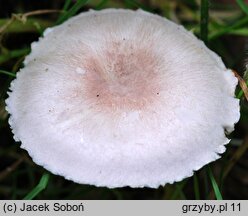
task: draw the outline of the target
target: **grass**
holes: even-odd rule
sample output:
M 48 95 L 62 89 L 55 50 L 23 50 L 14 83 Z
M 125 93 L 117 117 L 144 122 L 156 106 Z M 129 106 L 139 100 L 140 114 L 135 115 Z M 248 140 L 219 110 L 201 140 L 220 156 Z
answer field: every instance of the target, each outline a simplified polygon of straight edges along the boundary
M 168 18 L 183 24 L 188 29 L 195 29 L 196 34 L 212 49 L 218 53 L 222 53 L 222 56 L 227 66 L 232 65 L 241 75 L 244 70 L 240 65 L 244 64 L 243 60 L 235 60 L 238 64 L 233 63 L 228 59 L 234 59 L 238 55 L 232 56 L 233 50 L 229 49 L 229 43 L 224 41 L 234 34 L 235 40 L 248 36 L 248 5 L 242 0 L 237 0 L 235 6 L 226 7 L 217 5 L 212 1 L 201 0 L 199 5 L 195 0 L 187 1 L 172 1 L 156 3 L 152 3 L 148 1 L 126 0 L 118 4 L 114 1 L 110 0 L 77 0 L 79 1 L 66 0 L 61 7 L 55 9 L 62 9 L 63 13 L 57 14 L 56 18 L 48 19 L 41 17 L 37 19 L 29 17 L 25 25 L 15 20 L 4 32 L 0 32 L 0 47 L 1 51 L 0 58 L 0 89 L 1 93 L 0 108 L 0 139 L 4 140 L 2 149 L 0 147 L 0 156 L 5 163 L 0 172 L 0 198 L 49 199 L 142 199 L 206 199 L 210 198 L 219 200 L 231 197 L 228 193 L 228 188 L 225 186 L 225 182 L 231 174 L 231 170 L 236 168 L 247 151 L 247 142 L 240 146 L 236 147 L 230 146 L 225 154 L 225 162 L 222 158 L 220 162 L 211 164 L 212 169 L 208 166 L 200 170 L 194 176 L 183 181 L 155 189 L 136 189 L 124 188 L 116 190 L 76 184 L 65 180 L 58 176 L 48 173 L 43 169 L 32 163 L 26 152 L 21 152 L 19 148 L 19 144 L 14 143 L 7 122 L 7 117 L 5 112 L 3 103 L 9 83 L 15 77 L 15 73 L 20 67 L 24 57 L 30 50 L 29 45 L 34 39 L 27 38 L 34 35 L 38 37 L 43 29 L 47 27 L 59 24 L 65 21 L 80 11 L 90 8 L 98 10 L 106 7 L 117 6 L 135 9 L 140 8 L 162 14 L 166 14 Z M 243 91 L 240 89 L 237 93 L 237 98 L 241 98 L 241 120 L 235 132 L 235 138 L 242 141 L 248 134 L 240 132 L 247 127 L 248 111 L 247 102 L 245 102 Z M 28 40 L 24 42 L 17 42 L 13 48 L 5 41 L 11 41 L 15 34 L 21 35 Z M 224 170 L 223 179 L 213 171 L 220 168 Z M 0 28 L 8 22 L 9 18 L 5 18 L 0 21 Z M 213 9 L 221 7 L 222 15 L 218 14 L 218 10 Z M 37 184 L 36 176 L 42 176 Z M 10 171 L 5 167 L 14 167 Z M 19 184 L 19 179 L 25 180 Z M 38 23 L 37 28 L 33 25 Z M 209 5 L 212 7 L 209 12 Z M 235 156 L 235 160 L 231 159 Z
M 0 70 L 0 74 L 2 74 L 12 77 L 16 77 L 16 75 L 14 73 L 2 70 Z
M 209 165 L 208 164 L 207 170 L 209 177 L 211 181 L 212 186 L 214 190 L 215 196 L 217 200 L 223 200 L 222 195 L 219 188 L 217 183 L 215 179 L 211 169 Z
M 65 4 L 63 8 L 65 11 L 65 13 L 60 17 L 59 18 L 57 22 L 57 24 L 60 24 L 76 14 L 89 0 L 77 0 L 77 2 L 70 8 L 69 9 L 69 5 L 71 2 L 72 1 L 68 0 L 65 3 Z
M 243 1 L 245 0 L 236 0 L 237 3 L 244 12 L 245 13 L 248 15 L 248 5 Z
M 31 200 L 33 199 L 47 187 L 49 179 L 49 175 L 50 174 L 47 173 L 43 174 L 38 185 L 29 192 L 24 198 L 24 200 Z
M 196 172 L 193 177 L 194 181 L 194 186 L 195 200 L 200 200 L 200 194 L 199 183 L 198 178 Z
M 108 0 L 101 0 L 103 1 L 99 2 L 100 3 L 95 6 L 95 10 L 99 10 L 103 8 L 104 8 L 104 7 L 108 2 Z
M 200 15 L 201 13 L 200 20 L 200 36 L 202 40 L 203 41 L 204 41 L 206 45 L 208 42 L 208 19 L 209 15 L 208 14 L 209 0 L 201 0 L 201 6 L 200 13 L 201 11 Z

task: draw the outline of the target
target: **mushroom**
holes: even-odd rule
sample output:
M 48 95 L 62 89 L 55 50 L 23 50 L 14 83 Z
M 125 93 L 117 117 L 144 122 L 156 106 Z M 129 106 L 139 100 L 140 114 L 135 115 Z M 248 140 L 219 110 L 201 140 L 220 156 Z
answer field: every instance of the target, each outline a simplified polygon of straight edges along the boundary
M 234 130 L 234 125 L 239 119 L 239 100 L 233 97 L 237 81 L 231 70 L 227 69 L 219 56 L 210 50 L 190 32 L 178 25 L 162 17 L 140 10 L 135 11 L 123 9 L 106 9 L 101 11 L 91 11 L 82 13 L 55 27 L 46 30 L 43 37 L 32 44 L 32 51 L 24 60 L 25 67 L 17 73 L 17 77 L 11 84 L 9 97 L 6 102 L 10 117 L 9 121 L 16 141 L 20 141 L 22 149 L 26 149 L 35 162 L 55 174 L 60 175 L 75 182 L 112 188 L 128 186 L 133 187 L 149 187 L 153 188 L 184 179 L 203 166 L 219 158 L 229 140 L 226 135 Z

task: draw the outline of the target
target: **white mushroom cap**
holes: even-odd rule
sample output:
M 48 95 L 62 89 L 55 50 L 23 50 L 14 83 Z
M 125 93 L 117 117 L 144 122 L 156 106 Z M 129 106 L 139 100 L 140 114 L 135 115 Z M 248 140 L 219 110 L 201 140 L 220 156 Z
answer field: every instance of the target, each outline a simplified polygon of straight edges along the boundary
M 70 19 L 61 25 L 45 31 L 44 37 L 32 45 L 32 52 L 25 60 L 25 66 L 17 75 L 17 79 L 12 82 L 6 108 L 10 114 L 10 123 L 16 141 L 21 141 L 21 147 L 27 150 L 35 162 L 54 173 L 79 183 L 111 187 L 156 187 L 191 176 L 193 171 L 218 158 L 225 150 L 224 145 L 229 142 L 224 131 L 231 132 L 239 118 L 239 100 L 234 98 L 234 91 L 238 81 L 230 70 L 226 69 L 221 59 L 192 34 L 180 26 L 164 18 L 139 10 L 107 9 L 100 11 L 88 11 Z

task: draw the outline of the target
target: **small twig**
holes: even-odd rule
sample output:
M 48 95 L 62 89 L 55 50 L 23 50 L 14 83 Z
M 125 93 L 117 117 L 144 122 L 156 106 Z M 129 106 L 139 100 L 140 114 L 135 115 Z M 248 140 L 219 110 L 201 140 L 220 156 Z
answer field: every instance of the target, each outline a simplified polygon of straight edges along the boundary
M 0 29 L 0 34 L 4 32 L 15 20 L 18 20 L 24 23 L 26 22 L 27 18 L 27 17 L 37 15 L 52 13 L 61 13 L 65 11 L 59 10 L 52 10 L 46 9 L 44 10 L 40 10 L 32 11 L 22 14 L 12 14 L 11 18 L 7 21 L 5 25 L 3 25 Z
M 26 163 L 30 166 L 34 166 L 34 163 L 26 153 L 22 153 L 24 154 L 21 154 L 21 158 L 24 160 L 22 161 Z M 14 159 L 18 159 L 17 160 L 20 158 L 20 154 L 15 152 L 16 151 L 9 151 L 7 154 L 8 156 Z
M 222 179 L 224 179 L 230 172 L 234 166 L 237 162 L 247 150 L 248 148 L 248 138 L 247 136 L 244 140 L 243 144 L 238 148 L 230 160 L 230 161 L 227 167 L 225 168 L 224 173 Z
M 1 172 L 0 173 L 0 181 L 7 177 L 7 176 L 15 170 L 16 170 L 17 167 L 23 162 L 24 158 L 22 157 L 20 158 L 10 166 L 6 168 L 6 169 Z

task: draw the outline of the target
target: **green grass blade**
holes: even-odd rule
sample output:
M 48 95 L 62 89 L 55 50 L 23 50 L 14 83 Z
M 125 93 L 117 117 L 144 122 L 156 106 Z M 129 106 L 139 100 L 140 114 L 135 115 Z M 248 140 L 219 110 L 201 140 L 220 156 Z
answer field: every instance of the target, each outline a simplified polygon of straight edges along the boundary
M 212 186 L 215 194 L 216 199 L 219 200 L 223 200 L 220 190 L 216 181 L 214 177 L 211 169 L 209 165 L 207 168 L 207 170 L 208 174 L 211 181 Z
M 228 33 L 226 34 L 229 34 L 241 36 L 248 36 L 248 28 L 242 28 L 240 29 L 235 29 L 231 31 Z
M 32 200 L 34 198 L 42 191 L 46 188 L 49 180 L 49 175 L 50 174 L 47 173 L 43 174 L 40 180 L 40 181 L 36 187 L 23 198 L 25 200 Z
M 245 13 L 248 15 L 248 5 L 242 0 L 236 0 L 236 1 L 239 6 L 243 11 Z
M 70 5 L 72 1 L 73 0 L 66 0 L 62 10 L 65 11 L 67 11 L 68 10 Z
M 75 15 L 89 0 L 78 0 L 70 9 L 59 18 L 56 24 L 60 24 L 71 17 Z
M 66 0 L 62 9 L 63 10 L 63 14 L 62 12 L 58 18 L 58 22 L 61 18 L 62 20 L 63 15 L 67 12 L 72 1 L 73 0 Z
M 205 199 L 209 198 L 208 197 L 209 191 L 209 182 L 208 175 L 206 167 L 203 169 L 203 173 L 204 185 L 204 191 Z
M 248 22 L 248 17 L 245 17 L 241 19 L 234 23 L 233 25 L 225 27 L 219 30 L 214 32 L 209 35 L 209 40 L 212 40 L 217 38 L 225 34 L 229 33 L 234 30 L 242 27 L 243 26 L 247 26 Z
M 170 199 L 173 200 L 177 199 L 178 196 L 180 196 L 180 198 L 185 200 L 187 199 L 183 191 L 183 189 L 187 182 L 187 179 L 181 182 L 175 183 L 175 191 L 172 195 Z
M 209 1 L 207 0 L 201 0 L 201 15 L 200 20 L 201 18 L 200 23 L 200 36 L 202 40 L 203 41 L 204 41 L 206 45 L 208 42 L 208 15 L 209 17 L 208 13 Z
M 194 179 L 194 188 L 195 198 L 196 200 L 200 200 L 200 197 L 199 184 L 198 178 L 196 172 L 193 177 Z
M 4 54 L 0 55 L 0 64 L 2 64 L 10 60 L 11 59 L 21 57 L 28 54 L 30 52 L 30 48 L 22 48 L 24 49 L 13 50 L 6 52 L 8 53 L 2 53 Z
M 132 7 L 133 6 L 138 8 L 142 8 L 140 9 L 151 12 L 153 11 L 148 7 L 146 7 L 146 6 L 142 4 L 137 1 L 133 0 L 125 0 L 125 2 L 127 6 L 128 7 Z
M 16 77 L 16 75 L 14 73 L 2 70 L 0 70 L 0 74 L 4 74 L 12 77 Z
M 103 0 L 97 5 L 96 5 L 95 9 L 98 10 L 102 9 L 108 1 L 109 0 Z
M 240 99 L 242 99 L 240 98 L 244 95 L 244 91 L 241 89 L 237 95 L 237 98 Z M 248 81 L 246 81 L 246 85 L 248 86 Z

